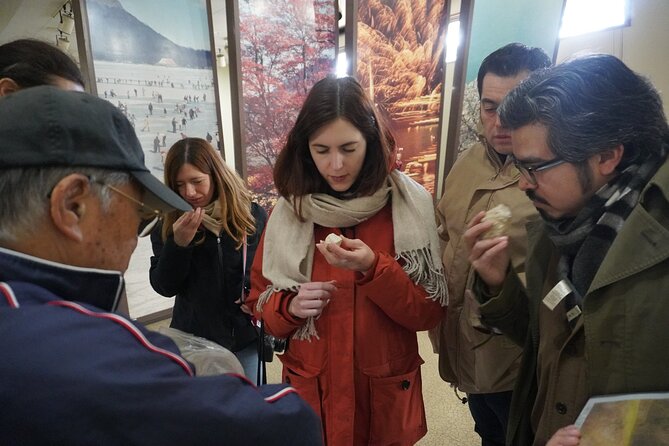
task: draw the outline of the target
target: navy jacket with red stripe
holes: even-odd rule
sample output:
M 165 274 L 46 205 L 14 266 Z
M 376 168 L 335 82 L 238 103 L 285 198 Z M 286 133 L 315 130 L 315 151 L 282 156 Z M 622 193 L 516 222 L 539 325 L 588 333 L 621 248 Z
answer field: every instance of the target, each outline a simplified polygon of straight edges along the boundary
M 316 445 L 322 443 L 320 424 L 315 414 L 297 395 L 292 388 L 282 385 L 254 386 L 244 378 L 236 375 L 194 377 L 191 365 L 178 355 L 178 349 L 171 340 L 117 315 L 106 312 L 114 308 L 123 289 L 123 279 L 121 273 L 73 267 L 55 263 L 0 248 L 0 435 L 1 445 L 107 445 L 134 444 L 157 445 Z

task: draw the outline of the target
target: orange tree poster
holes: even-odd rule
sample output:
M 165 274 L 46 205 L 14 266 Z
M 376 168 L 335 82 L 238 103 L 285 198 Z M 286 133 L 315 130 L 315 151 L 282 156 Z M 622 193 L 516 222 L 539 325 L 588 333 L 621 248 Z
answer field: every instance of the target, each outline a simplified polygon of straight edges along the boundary
M 240 0 L 239 8 L 243 118 L 243 138 L 247 164 L 247 181 L 256 201 L 268 210 L 272 207 L 276 199 L 272 175 L 274 163 L 285 142 L 286 135 L 294 123 L 300 108 L 313 83 L 334 72 L 337 32 L 335 2 L 331 0 Z
M 397 141 L 397 154 L 402 170 L 421 184 L 434 196 L 436 180 L 436 161 L 441 129 L 440 118 L 444 72 L 444 51 L 447 5 L 447 1 L 419 0 L 359 0 L 357 11 L 357 77 L 368 90 L 381 112 L 385 114 Z

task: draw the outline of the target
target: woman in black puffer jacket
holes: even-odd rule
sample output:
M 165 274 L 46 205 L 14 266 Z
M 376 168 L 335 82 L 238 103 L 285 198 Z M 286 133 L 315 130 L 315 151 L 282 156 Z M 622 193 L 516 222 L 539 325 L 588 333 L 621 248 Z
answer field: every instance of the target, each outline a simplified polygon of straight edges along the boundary
M 155 291 L 166 297 L 176 296 L 171 327 L 209 339 L 232 351 L 240 361 L 248 378 L 255 377 L 258 364 L 257 344 L 258 336 L 240 300 L 243 286 L 245 291 L 249 289 L 250 269 L 258 242 L 267 218 L 265 211 L 251 200 L 250 194 L 241 178 L 225 164 L 220 156 L 206 140 L 198 138 L 184 138 L 170 148 L 165 161 L 165 184 L 193 206 L 193 211 L 183 213 L 176 211 L 167 215 L 159 228 L 153 231 L 151 236 L 154 255 L 151 259 L 150 282 Z M 246 247 L 246 263 L 245 276 L 242 281 L 243 270 L 244 244 Z

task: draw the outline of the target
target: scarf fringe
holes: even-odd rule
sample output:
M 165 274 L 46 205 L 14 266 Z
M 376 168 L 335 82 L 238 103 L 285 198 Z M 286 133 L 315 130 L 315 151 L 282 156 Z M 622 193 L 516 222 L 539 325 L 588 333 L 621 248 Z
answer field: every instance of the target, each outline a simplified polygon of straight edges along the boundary
M 311 316 L 306 318 L 305 324 L 301 327 L 293 334 L 292 339 L 301 340 L 305 340 L 311 342 L 311 338 L 314 337 L 317 339 L 321 339 L 319 338 L 315 325 L 315 318 Z
M 291 338 L 293 339 L 311 341 L 312 336 L 320 340 L 315 325 L 315 317 L 307 317 L 304 325 L 297 329 Z M 268 302 L 274 291 L 291 291 L 295 292 L 299 291 L 299 287 L 290 288 L 285 290 L 277 289 L 269 285 L 259 296 L 256 306 L 256 310 L 261 313 L 262 313 L 264 305 Z
M 426 299 L 428 299 L 439 302 L 441 306 L 448 306 L 448 291 L 443 268 L 437 267 L 430 261 L 431 253 L 429 247 L 425 247 L 415 250 L 408 251 L 397 254 L 395 259 L 404 263 L 403 269 L 414 283 L 419 284 L 424 288 L 427 294 Z
M 260 294 L 257 302 L 255 307 L 258 312 L 262 313 L 264 305 L 269 301 L 269 299 L 274 291 L 275 291 L 271 285 L 268 285 L 266 289 L 261 293 Z

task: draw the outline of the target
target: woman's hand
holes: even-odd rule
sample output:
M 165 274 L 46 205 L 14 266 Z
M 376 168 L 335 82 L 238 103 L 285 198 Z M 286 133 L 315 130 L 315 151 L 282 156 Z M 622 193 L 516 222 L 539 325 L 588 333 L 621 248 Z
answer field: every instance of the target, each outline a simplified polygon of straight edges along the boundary
M 187 247 L 193 239 L 204 217 L 204 211 L 201 207 L 194 210 L 184 213 L 174 222 L 173 226 L 174 240 L 177 245 L 181 247 Z
M 574 425 L 569 425 L 558 430 L 551 438 L 548 442 L 546 446 L 578 446 L 580 442 L 581 434 L 579 429 Z
M 375 253 L 365 243 L 358 239 L 351 239 L 341 236 L 342 240 L 341 246 L 331 243 L 326 243 L 322 242 L 315 245 L 323 255 L 329 264 L 336 267 L 365 273 L 373 266 L 375 259 Z
M 327 282 L 310 282 L 302 284 L 299 289 L 298 293 L 290 302 L 288 310 L 290 314 L 298 318 L 315 317 L 319 316 L 332 297 L 330 294 L 336 290 L 335 281 Z
M 242 312 L 244 313 L 252 316 L 254 314 L 253 313 L 252 309 L 247 306 L 246 304 L 241 301 L 241 299 L 237 299 L 234 303 L 239 305 Z
M 485 212 L 481 211 L 470 222 L 466 231 L 463 236 L 467 250 L 469 254 L 468 260 L 481 278 L 488 286 L 491 291 L 498 289 L 504 282 L 509 261 L 508 246 L 509 241 L 507 236 L 498 237 L 487 239 L 482 239 L 481 236 L 494 225 L 492 222 L 482 222 Z

